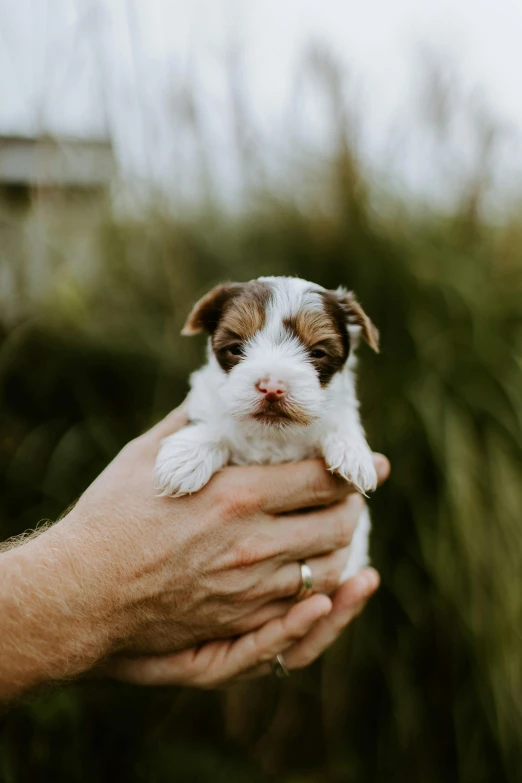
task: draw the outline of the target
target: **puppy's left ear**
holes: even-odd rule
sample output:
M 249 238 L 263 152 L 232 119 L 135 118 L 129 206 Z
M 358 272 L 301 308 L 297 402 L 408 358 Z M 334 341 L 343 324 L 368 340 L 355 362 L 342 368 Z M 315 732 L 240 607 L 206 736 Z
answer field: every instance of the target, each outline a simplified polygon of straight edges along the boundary
M 356 336 L 362 335 L 366 341 L 375 352 L 379 353 L 379 332 L 361 306 L 352 292 L 340 287 L 335 292 L 337 298 L 342 308 L 345 313 L 349 331 Z
M 238 295 L 242 289 L 242 284 L 238 283 L 230 283 L 217 286 L 201 298 L 194 306 L 181 332 L 185 336 L 191 336 L 205 331 L 212 335 L 222 315 L 225 308 L 231 299 Z

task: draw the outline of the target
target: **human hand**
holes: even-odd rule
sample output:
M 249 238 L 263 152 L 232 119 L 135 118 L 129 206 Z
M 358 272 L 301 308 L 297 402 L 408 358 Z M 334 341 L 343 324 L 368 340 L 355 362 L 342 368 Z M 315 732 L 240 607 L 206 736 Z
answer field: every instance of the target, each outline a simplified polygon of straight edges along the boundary
M 333 597 L 333 604 L 325 595 L 316 595 L 304 602 L 295 604 L 284 617 L 273 619 L 260 628 L 236 639 L 213 641 L 170 655 L 130 657 L 116 656 L 102 665 L 97 671 L 114 679 L 148 686 L 182 685 L 203 688 L 228 687 L 244 679 L 265 676 L 271 672 L 270 661 L 283 652 L 286 666 L 291 671 L 308 666 L 324 652 L 338 637 L 344 629 L 363 609 L 367 601 L 379 586 L 379 576 L 373 568 L 367 568 L 338 588 Z
M 246 634 L 289 612 L 301 583 L 298 561 L 306 558 L 311 567 L 316 591 L 330 593 L 336 588 L 347 557 L 337 550 L 348 545 L 364 502 L 348 484 L 330 475 L 319 460 L 266 467 L 225 468 L 198 494 L 177 500 L 154 495 L 153 466 L 159 444 L 164 436 L 186 423 L 182 411 L 176 411 L 146 434 L 129 443 L 83 495 L 73 510 L 41 535 L 1 555 L 4 580 L 0 587 L 0 698 L 8 698 L 39 683 L 76 676 L 113 654 L 172 653 L 199 643 Z M 329 605 L 326 597 L 314 596 L 296 613 L 301 632 L 306 634 Z M 380 456 L 375 465 L 383 480 L 388 473 L 388 462 Z M 291 642 L 294 617 L 287 628 Z M 304 508 L 313 509 L 306 513 L 294 510 Z
M 82 537 L 80 568 L 85 585 L 89 583 L 107 641 L 105 653 L 123 652 L 150 653 L 173 652 L 207 640 L 241 635 L 287 613 L 301 584 L 298 561 L 306 558 L 314 576 L 314 590 L 330 594 L 338 585 L 346 555 L 338 551 L 348 545 L 364 502 L 349 484 L 328 474 L 320 460 L 274 466 L 225 468 L 198 494 L 177 499 L 156 496 L 153 489 L 153 464 L 162 438 L 185 424 L 183 411 L 175 411 L 152 430 L 128 444 L 84 494 L 72 512 L 58 524 Z M 387 461 L 381 457 L 376 464 L 384 478 L 387 473 Z M 294 509 L 313 509 L 302 514 Z

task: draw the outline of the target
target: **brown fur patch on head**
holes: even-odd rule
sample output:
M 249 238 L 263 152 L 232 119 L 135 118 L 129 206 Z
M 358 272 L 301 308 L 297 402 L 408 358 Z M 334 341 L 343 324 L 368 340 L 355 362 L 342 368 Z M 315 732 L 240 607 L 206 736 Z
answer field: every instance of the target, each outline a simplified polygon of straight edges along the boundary
M 239 295 L 244 285 L 237 283 L 227 283 L 215 287 L 196 302 L 182 330 L 181 334 L 185 336 L 191 336 L 206 331 L 212 334 L 216 328 L 223 312 L 227 304 L 233 299 Z
M 263 328 L 266 318 L 266 309 L 270 299 L 271 290 L 268 284 L 254 280 L 242 286 L 241 292 L 224 309 L 212 338 L 212 346 L 217 359 L 221 367 L 227 372 L 242 360 L 242 348 L 244 344 Z
M 242 360 L 242 345 L 264 327 L 266 316 L 266 308 L 270 298 L 270 285 L 255 280 L 248 283 L 235 283 L 218 286 L 202 298 L 195 306 L 181 334 L 195 334 L 204 330 L 210 333 L 213 350 L 220 365 L 227 372 Z
M 379 333 L 356 299 L 353 293 L 341 289 L 335 291 L 320 292 L 323 302 L 323 309 L 304 309 L 284 321 L 286 328 L 298 337 L 307 349 L 311 360 L 315 367 L 322 386 L 326 386 L 335 374 L 343 368 L 350 351 L 350 335 L 348 327 L 351 325 L 360 327 L 362 335 L 375 351 L 379 351 Z
M 316 369 L 321 385 L 326 386 L 336 372 L 342 369 L 349 353 L 349 339 L 344 317 L 340 306 L 335 300 L 323 295 L 324 307 L 320 309 L 303 309 L 293 316 L 284 320 L 285 327 L 295 335 L 305 346 Z

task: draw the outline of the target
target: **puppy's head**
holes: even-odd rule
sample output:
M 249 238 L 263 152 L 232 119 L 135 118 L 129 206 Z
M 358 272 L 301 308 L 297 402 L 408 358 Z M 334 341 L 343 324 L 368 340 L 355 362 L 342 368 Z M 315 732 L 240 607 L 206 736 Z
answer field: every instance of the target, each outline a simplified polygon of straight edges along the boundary
M 181 334 L 190 335 L 206 331 L 210 336 L 210 344 L 219 377 L 216 387 L 228 412 L 236 418 L 257 421 L 269 427 L 305 426 L 320 416 L 328 403 L 332 385 L 361 336 L 378 352 L 378 332 L 351 292 L 341 289 L 331 291 L 297 278 L 267 277 L 245 283 L 234 283 L 217 286 L 196 303 Z

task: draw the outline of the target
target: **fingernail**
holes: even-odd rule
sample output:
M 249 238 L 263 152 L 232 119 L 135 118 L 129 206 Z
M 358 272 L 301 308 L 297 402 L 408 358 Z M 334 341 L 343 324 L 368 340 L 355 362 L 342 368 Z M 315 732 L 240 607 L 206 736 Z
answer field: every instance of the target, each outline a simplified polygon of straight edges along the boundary
M 388 459 L 383 455 L 379 453 L 374 453 L 373 456 L 374 464 L 379 482 L 386 480 L 389 475 L 390 471 L 390 463 Z

